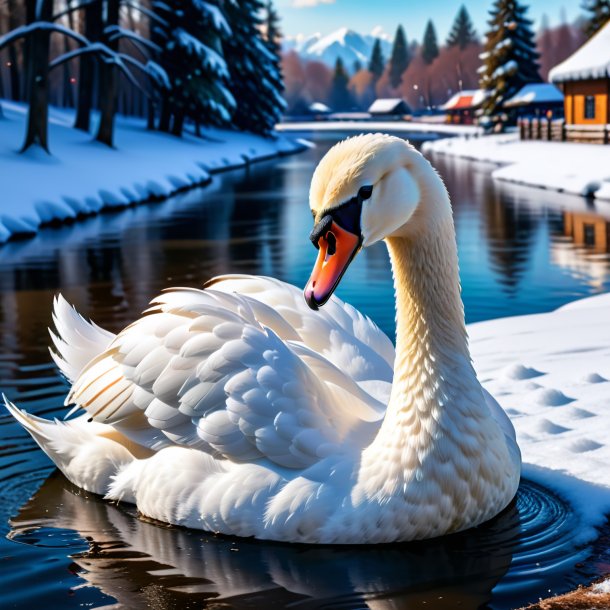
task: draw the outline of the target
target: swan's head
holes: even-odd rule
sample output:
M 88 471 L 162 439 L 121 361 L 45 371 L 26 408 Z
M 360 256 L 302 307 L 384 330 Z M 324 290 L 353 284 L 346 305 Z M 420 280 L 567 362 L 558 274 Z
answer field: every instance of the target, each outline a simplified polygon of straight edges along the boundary
M 319 252 L 315 266 L 305 289 L 305 298 L 311 309 L 316 309 L 327 301 L 335 290 L 347 268 L 362 247 L 366 247 L 389 237 L 412 237 L 430 227 L 435 219 L 450 212 L 448 196 L 444 185 L 430 164 L 416 149 L 403 139 L 383 134 L 367 134 L 350 138 L 333 146 L 319 163 L 313 175 L 310 192 L 310 205 L 314 220 L 314 228 L 310 237 Z

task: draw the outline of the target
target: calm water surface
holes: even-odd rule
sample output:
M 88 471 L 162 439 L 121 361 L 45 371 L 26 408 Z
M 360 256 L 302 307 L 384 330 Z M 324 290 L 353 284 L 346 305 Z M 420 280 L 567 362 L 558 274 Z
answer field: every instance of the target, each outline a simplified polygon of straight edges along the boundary
M 492 522 L 476 530 L 432 542 L 372 548 L 306 548 L 230 539 L 153 524 L 141 519 L 130 506 L 113 506 L 75 488 L 51 468 L 49 461 L 7 416 L 0 416 L 0 604 L 1 608 L 81 608 L 85 607 L 170 608 L 511 608 L 570 588 L 608 570 L 610 557 L 607 533 L 584 549 L 573 542 L 579 519 L 563 501 L 533 483 L 523 482 L 516 502 Z M 307 239 L 312 220 L 306 203 L 310 177 L 317 161 L 338 136 L 325 134 L 309 152 L 217 176 L 211 186 L 157 204 L 99 216 L 74 225 L 46 229 L 33 239 L 0 247 L 0 386 L 18 405 L 40 415 L 62 417 L 66 387 L 49 361 L 47 332 L 53 297 L 60 290 L 82 313 L 114 332 L 133 320 L 159 290 L 169 285 L 199 286 L 213 275 L 232 272 L 271 275 L 303 287 L 317 253 Z M 580 198 L 526 188 L 493 185 L 489 166 L 437 157 L 436 164 L 453 198 L 467 321 L 550 310 L 576 298 L 608 290 L 610 282 L 610 212 Z M 342 282 L 337 294 L 371 316 L 392 337 L 395 330 L 389 261 L 382 243 L 360 254 Z

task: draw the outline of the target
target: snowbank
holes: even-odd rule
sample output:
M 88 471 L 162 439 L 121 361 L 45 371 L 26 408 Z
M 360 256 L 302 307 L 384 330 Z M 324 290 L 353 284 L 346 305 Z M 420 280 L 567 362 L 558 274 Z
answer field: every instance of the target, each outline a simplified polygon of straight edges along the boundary
M 0 200 L 0 243 L 15 235 L 34 234 L 42 224 L 76 218 L 80 215 L 96 213 L 105 208 L 115 208 L 166 197 L 180 190 L 209 182 L 211 173 L 243 166 L 247 163 L 303 150 L 303 143 L 281 135 L 273 140 L 250 134 L 213 129 L 205 131 L 206 141 L 187 135 L 181 139 L 169 135 L 146 131 L 144 121 L 117 117 L 115 151 L 95 142 L 90 135 L 71 128 L 72 112 L 52 109 L 50 114 L 49 137 L 51 156 L 39 149 L 31 149 L 24 154 L 16 154 L 24 137 L 25 106 L 2 101 L 5 118 L 0 119 L 0 164 L 2 179 L 2 196 Z
M 491 173 L 494 179 L 585 196 L 593 196 L 598 199 L 610 200 L 610 146 L 565 142 L 531 141 L 521 141 L 517 133 L 471 138 L 460 137 L 424 143 L 423 150 L 427 153 L 438 153 L 497 164 L 503 166 Z
M 514 424 L 524 463 L 524 476 L 557 491 L 578 511 L 583 523 L 581 541 L 595 536 L 594 526 L 601 524 L 610 509 L 610 294 L 604 294 L 570 304 L 550 313 L 507 318 L 473 324 L 468 327 L 473 358 L 480 380 L 506 411 Z
M 478 126 L 468 125 L 457 125 L 429 122 L 391 121 L 346 121 L 320 121 L 285 123 L 277 125 L 276 130 L 284 132 L 294 131 L 303 132 L 330 131 L 349 132 L 357 132 L 357 133 L 374 131 L 387 132 L 403 132 L 448 135 L 474 135 L 482 133 L 482 129 Z

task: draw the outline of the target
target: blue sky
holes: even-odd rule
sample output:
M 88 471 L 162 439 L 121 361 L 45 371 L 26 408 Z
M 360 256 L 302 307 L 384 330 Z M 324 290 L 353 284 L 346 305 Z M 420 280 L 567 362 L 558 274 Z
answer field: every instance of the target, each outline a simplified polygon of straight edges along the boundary
M 344 26 L 363 33 L 369 33 L 377 26 L 381 26 L 385 32 L 393 34 L 398 23 L 402 23 L 406 30 L 408 38 L 415 38 L 421 40 L 426 21 L 430 18 L 434 20 L 440 40 L 444 40 L 460 5 L 460 0 L 379 0 L 274 0 L 280 14 L 284 33 L 289 36 L 308 35 L 318 32 L 325 34 Z M 530 0 L 529 17 L 535 20 L 536 28 L 543 14 L 547 14 L 552 25 L 559 24 L 562 8 L 570 22 L 580 14 L 581 0 Z M 465 4 L 479 33 L 484 32 L 486 19 L 492 0 L 465 0 Z

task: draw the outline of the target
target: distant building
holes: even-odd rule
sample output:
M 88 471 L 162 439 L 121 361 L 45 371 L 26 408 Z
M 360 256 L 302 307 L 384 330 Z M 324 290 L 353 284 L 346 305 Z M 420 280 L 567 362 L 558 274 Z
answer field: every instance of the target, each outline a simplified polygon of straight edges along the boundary
M 531 116 L 551 118 L 563 116 L 564 100 L 563 94 L 555 85 L 548 83 L 527 84 L 515 95 L 504 103 L 504 108 L 516 109 L 519 116 Z
M 397 120 L 403 119 L 412 114 L 412 111 L 408 104 L 401 98 L 379 98 L 369 107 L 368 112 L 374 119 Z
M 446 112 L 447 122 L 455 124 L 473 124 L 476 110 L 480 107 L 485 98 L 485 91 L 480 90 L 465 90 L 458 92 L 451 97 L 440 109 Z
M 313 102 L 307 108 L 308 112 L 312 115 L 328 115 L 333 111 L 326 104 L 319 102 Z
M 610 21 L 604 27 L 571 56 L 550 71 L 549 78 L 551 82 L 562 85 L 565 98 L 564 105 L 566 124 L 566 140 L 609 143 L 610 133 Z

